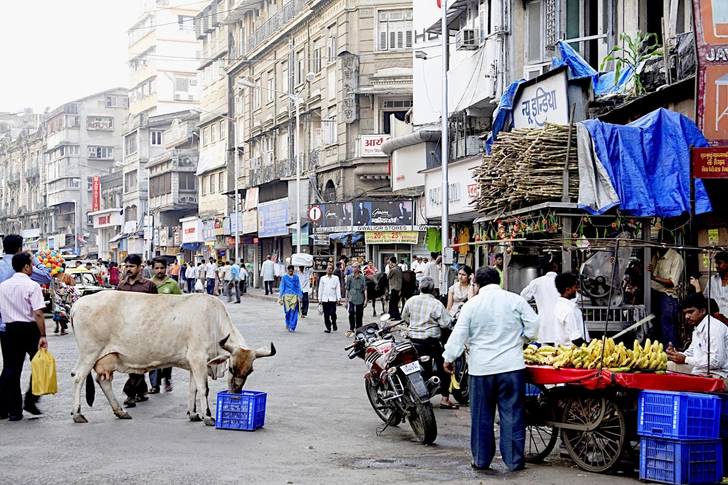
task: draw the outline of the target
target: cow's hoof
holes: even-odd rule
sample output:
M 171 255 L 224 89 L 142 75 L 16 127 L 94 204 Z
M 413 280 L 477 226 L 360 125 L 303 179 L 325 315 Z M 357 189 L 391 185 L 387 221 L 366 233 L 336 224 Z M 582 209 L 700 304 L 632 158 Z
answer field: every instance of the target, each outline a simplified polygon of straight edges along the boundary
M 190 421 L 194 422 L 198 422 L 202 421 L 202 419 L 199 415 L 195 414 L 191 414 L 189 417 Z
M 74 414 L 73 421 L 76 423 L 88 423 L 87 419 L 82 415 L 80 414 L 76 414 L 75 416 Z
M 116 416 L 120 419 L 132 419 L 132 416 L 126 412 L 125 411 L 120 414 L 119 414 Z
M 205 425 L 210 426 L 215 426 L 215 421 L 212 417 L 208 416 L 207 415 L 204 419 L 204 421 Z

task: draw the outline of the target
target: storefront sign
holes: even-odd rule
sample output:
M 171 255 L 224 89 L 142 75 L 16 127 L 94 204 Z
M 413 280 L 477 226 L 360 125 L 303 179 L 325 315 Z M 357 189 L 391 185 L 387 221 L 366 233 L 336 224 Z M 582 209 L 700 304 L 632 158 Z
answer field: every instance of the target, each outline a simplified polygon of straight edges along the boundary
M 354 207 L 354 226 L 361 226 L 407 225 L 412 225 L 412 201 L 356 201 Z
M 526 82 L 520 87 L 515 99 L 513 113 L 513 128 L 542 128 L 546 122 L 563 125 L 567 125 L 569 122 L 567 88 L 567 74 L 564 68 L 550 76 L 545 74 L 542 80 L 532 83 Z
M 153 231 L 153 243 L 155 246 L 159 246 L 159 228 L 154 228 Z M 145 227 L 145 231 L 146 233 L 146 229 Z
M 728 145 L 728 12 L 724 0 L 696 0 L 692 2 L 694 13 L 696 32 L 698 75 L 697 124 L 711 145 L 716 146 L 723 146 Z M 695 170 L 695 176 L 699 177 L 699 172 Z
M 258 203 L 258 195 L 259 191 L 258 187 L 255 187 L 246 189 L 245 206 L 245 210 L 248 211 L 253 210 L 257 207 Z
M 386 244 L 390 243 L 413 244 L 418 244 L 419 232 L 394 232 L 387 231 L 383 232 L 365 232 L 365 240 L 366 244 Z
M 252 209 L 242 213 L 242 234 L 249 234 L 258 232 L 258 218 L 257 209 Z
M 93 224 L 94 228 L 100 228 L 116 226 L 120 226 L 122 223 L 122 217 L 120 211 L 116 211 L 93 215 Z
M 258 205 L 258 233 L 259 237 L 269 237 L 280 236 L 289 234 L 289 229 L 287 225 L 288 217 L 288 200 L 285 199 L 263 203 Z
M 353 204 L 350 202 L 346 203 L 332 203 L 319 205 L 323 214 L 322 218 L 317 223 L 317 227 L 331 229 L 335 231 L 343 231 L 350 230 L 352 224 Z
M 100 185 L 100 177 L 94 176 L 92 179 L 92 211 L 95 212 L 100 210 L 100 194 L 101 190 Z
M 472 169 L 481 165 L 483 156 L 475 156 L 468 159 L 451 163 L 448 174 L 449 180 L 449 214 L 460 214 L 475 213 L 475 209 L 470 205 L 477 196 L 477 187 L 470 187 L 475 184 Z M 425 201 L 426 205 L 425 216 L 429 219 L 442 217 L 442 175 L 439 167 L 435 170 L 428 170 L 425 175 Z
M 358 119 L 358 108 L 356 92 L 358 88 L 359 74 L 359 61 L 357 56 L 349 53 L 339 55 L 341 59 L 342 85 L 342 102 L 343 106 L 341 111 L 343 123 L 351 124 Z
M 200 219 L 196 218 L 181 220 L 182 226 L 182 235 L 181 240 L 182 244 L 189 243 L 203 242 L 202 235 L 202 223 Z
M 169 242 L 169 228 L 167 227 L 161 227 L 159 231 L 159 245 L 163 247 L 166 247 L 170 245 Z
M 330 244 L 330 239 L 328 235 L 329 234 L 315 234 L 311 236 L 313 240 L 313 245 L 318 246 L 329 246 Z
M 24 240 L 34 239 L 35 238 L 39 238 L 40 236 L 40 228 L 37 228 L 33 229 L 24 229 L 20 232 Z
M 693 172 L 693 176 L 698 179 L 719 178 L 728 178 L 728 147 L 711 147 L 709 148 L 693 148 L 692 152 Z
M 202 226 L 202 240 L 206 242 L 213 241 L 215 240 L 215 220 L 206 220 L 208 221 L 203 221 Z
M 173 231 L 173 244 L 175 247 L 179 247 L 180 245 L 180 230 L 179 228 L 175 228 Z
M 384 157 L 388 156 L 381 150 L 381 145 L 385 142 L 391 139 L 391 136 L 387 134 L 382 134 L 378 135 L 361 135 L 361 157 Z
M 309 245 L 309 224 L 302 224 L 302 238 L 301 245 Z M 294 227 L 291 232 L 292 234 L 292 245 L 295 246 L 297 245 L 297 232 Z

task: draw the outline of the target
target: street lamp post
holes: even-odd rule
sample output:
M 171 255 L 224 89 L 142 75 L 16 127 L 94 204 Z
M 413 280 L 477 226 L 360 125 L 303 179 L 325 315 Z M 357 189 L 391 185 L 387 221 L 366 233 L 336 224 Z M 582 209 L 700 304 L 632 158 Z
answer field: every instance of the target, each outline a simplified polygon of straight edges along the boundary
M 78 245 L 78 233 L 77 228 L 78 224 L 77 215 L 77 200 L 73 199 L 75 200 L 70 201 L 74 204 L 74 252 L 77 256 L 79 254 Z M 76 178 L 71 180 L 74 183 L 80 184 L 81 180 Z
M 442 266 L 441 270 L 442 278 L 441 288 L 440 289 L 442 295 L 447 294 L 448 287 L 447 274 L 447 266 L 450 261 L 449 258 L 449 194 L 448 165 L 449 152 L 448 129 L 448 39 L 449 32 L 447 25 L 447 0 L 441 6 L 442 14 L 441 24 L 442 32 L 442 69 L 443 67 L 441 130 L 441 159 L 442 181 L 441 190 L 442 212 L 441 218 L 442 228 Z
M 296 160 L 296 176 L 297 204 L 296 235 L 297 233 L 296 252 L 301 254 L 301 243 L 302 239 L 301 226 L 301 184 L 300 176 L 301 172 L 300 161 L 300 102 L 301 100 L 300 93 L 289 93 L 268 88 L 254 84 L 244 79 L 240 79 L 238 82 L 239 85 L 255 89 L 263 89 L 288 96 L 295 104 L 296 108 L 296 125 L 294 141 L 294 148 Z M 309 80 L 314 77 L 310 74 L 305 77 Z

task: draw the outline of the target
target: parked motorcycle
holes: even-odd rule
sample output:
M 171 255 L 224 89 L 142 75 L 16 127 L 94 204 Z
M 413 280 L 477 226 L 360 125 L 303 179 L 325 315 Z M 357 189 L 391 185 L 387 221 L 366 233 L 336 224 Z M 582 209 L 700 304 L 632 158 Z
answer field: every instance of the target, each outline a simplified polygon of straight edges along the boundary
M 427 355 L 420 358 L 412 342 L 395 342 L 391 329 L 399 324 L 389 326 L 383 323 L 389 319 L 389 314 L 381 316 L 382 328 L 375 322 L 355 329 L 354 343 L 345 348 L 350 359 L 360 357 L 367 363 L 368 369 L 365 375 L 365 387 L 368 398 L 375 412 L 385 424 L 383 430 L 390 426 L 396 426 L 406 419 L 417 437 L 424 444 L 432 444 L 437 436 L 437 427 L 434 412 L 430 402 L 431 392 L 435 391 L 439 385 L 439 378 L 435 376 L 429 378 L 427 382 L 423 378 L 421 362 L 426 363 L 431 359 Z

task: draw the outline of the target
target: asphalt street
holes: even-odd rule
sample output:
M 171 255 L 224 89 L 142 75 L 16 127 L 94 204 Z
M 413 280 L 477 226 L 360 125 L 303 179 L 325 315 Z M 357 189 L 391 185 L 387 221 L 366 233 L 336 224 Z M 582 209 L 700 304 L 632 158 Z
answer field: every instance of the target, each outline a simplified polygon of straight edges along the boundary
M 606 484 L 635 483 L 635 476 L 587 474 L 555 452 L 545 465 L 529 465 L 525 471 L 510 473 L 498 456 L 489 472 L 477 472 L 470 469 L 469 435 L 470 430 L 469 407 L 453 411 L 437 409 L 438 437 L 434 445 L 424 446 L 417 442 L 407 422 L 378 436 L 376 431 L 382 424 L 369 405 L 364 389 L 365 363 L 359 359 L 350 361 L 343 349 L 350 341 L 343 333 L 349 326 L 343 307 L 339 308 L 339 332 L 324 334 L 323 319 L 312 306 L 309 318 L 301 320 L 295 334 L 285 331 L 282 309 L 274 301 L 245 297 L 240 305 L 226 305 L 231 316 L 252 349 L 275 342 L 277 356 L 258 360 L 245 388 L 269 393 L 265 427 L 254 432 L 220 430 L 186 419 L 189 373 L 179 369 L 173 370 L 174 392 L 150 396 L 149 401 L 129 410 L 133 420 L 117 420 L 101 392 L 97 387 L 95 405 L 90 410 L 82 398 L 82 408 L 89 424 L 74 424 L 70 415 L 72 401 L 70 372 L 79 356 L 73 334 L 61 336 L 54 335 L 52 321 L 48 320 L 49 348 L 56 359 L 59 393 L 41 398 L 42 417 L 15 422 L 0 421 L 0 484 L 115 483 L 196 483 L 326 484 L 431 483 L 446 481 L 453 483 L 515 483 L 538 482 L 542 484 Z M 210 402 L 214 409 L 216 392 L 226 389 L 226 379 L 210 381 Z M 116 374 L 112 386 L 121 401 L 124 374 Z M 150 308 L 149 313 L 164 321 L 165 308 Z M 25 389 L 30 367 L 28 362 L 23 377 Z M 365 310 L 365 321 L 373 320 L 369 308 Z

